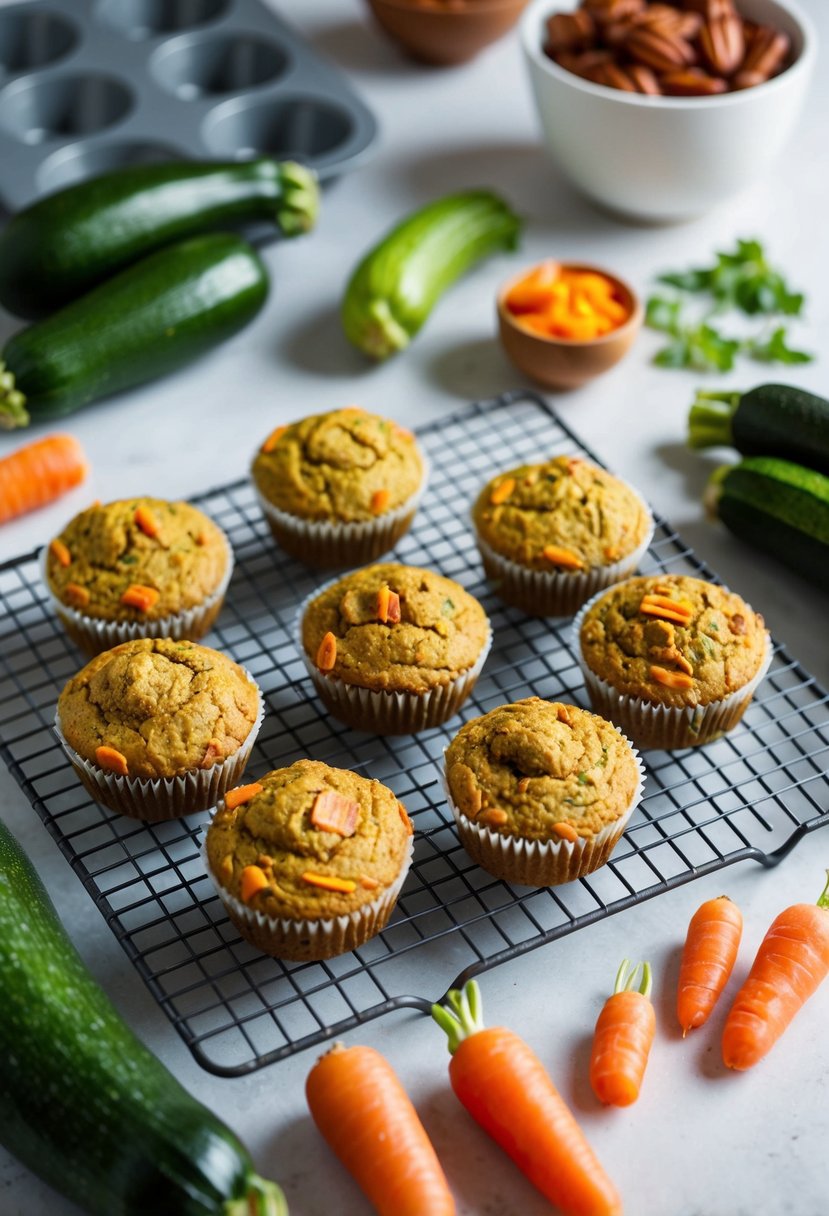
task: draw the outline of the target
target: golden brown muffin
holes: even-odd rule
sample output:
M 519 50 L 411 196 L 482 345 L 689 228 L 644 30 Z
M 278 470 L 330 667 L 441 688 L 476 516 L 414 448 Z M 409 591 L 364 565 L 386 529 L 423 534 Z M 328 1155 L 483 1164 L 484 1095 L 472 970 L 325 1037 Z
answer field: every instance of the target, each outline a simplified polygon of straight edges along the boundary
M 559 456 L 540 464 L 522 466 L 497 475 L 482 490 L 473 509 L 473 521 L 485 568 L 504 600 L 536 615 L 570 615 L 601 587 L 618 580 L 632 570 L 653 532 L 653 520 L 643 501 L 630 487 L 604 470 L 580 458 Z
M 499 877 L 532 885 L 569 881 L 605 862 L 621 834 L 641 788 L 641 769 L 632 747 L 616 728 L 601 717 L 574 706 L 531 698 L 495 709 L 465 724 L 447 749 L 445 759 L 446 786 L 465 847 L 482 866 Z
M 648 746 L 691 746 L 722 734 L 739 720 L 770 660 L 770 639 L 761 616 L 728 589 L 687 575 L 657 575 L 631 579 L 598 596 L 585 610 L 579 628 L 580 654 L 594 708 L 612 718 L 636 741 Z
M 74 517 L 50 544 L 44 561 L 47 583 L 70 635 L 85 649 L 96 653 L 128 638 L 117 626 L 134 628 L 131 636 L 188 636 L 191 640 L 204 635 L 219 612 L 231 565 L 231 550 L 224 532 L 200 510 L 187 503 L 139 497 L 94 505 Z
M 356 947 L 384 926 L 390 915 L 410 859 L 412 827 L 407 813 L 392 791 L 379 782 L 311 760 L 301 760 L 286 768 L 273 771 L 249 786 L 229 792 L 208 829 L 205 847 L 207 863 L 229 912 L 243 935 L 268 953 L 287 958 L 324 958 Z
M 253 460 L 252 476 L 274 537 L 287 552 L 311 565 L 344 565 L 371 560 L 390 549 L 409 527 L 425 482 L 425 466 L 414 436 L 407 430 L 379 416 L 354 407 L 308 417 L 271 433 Z
M 358 569 L 326 587 L 306 605 L 301 622 L 301 643 L 306 662 L 321 696 L 335 713 L 353 725 L 382 733 L 405 733 L 438 723 L 454 713 L 472 688 L 492 637 L 488 620 L 479 602 L 452 580 L 428 570 L 389 563 Z M 363 690 L 374 696 L 360 696 Z
M 189 642 L 169 639 L 137 639 L 99 654 L 66 684 L 58 699 L 57 726 L 84 781 L 98 800 L 128 814 L 139 814 L 122 798 L 141 797 L 160 812 L 153 818 L 167 818 L 196 809 L 194 802 L 215 805 L 215 783 L 239 778 L 251 747 L 260 716 L 261 698 L 257 687 L 240 666 L 217 651 Z

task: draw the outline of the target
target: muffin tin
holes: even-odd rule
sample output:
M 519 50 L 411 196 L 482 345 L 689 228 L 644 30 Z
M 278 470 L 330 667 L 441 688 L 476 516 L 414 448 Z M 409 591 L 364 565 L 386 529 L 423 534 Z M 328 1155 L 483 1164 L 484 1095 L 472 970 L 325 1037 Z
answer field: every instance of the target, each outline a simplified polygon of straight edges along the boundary
M 324 60 L 261 0 L 32 0 L 0 9 L 0 197 L 12 211 L 42 195 L 119 166 L 182 158 L 233 160 L 265 155 L 299 160 L 313 167 L 323 180 L 359 162 L 376 136 L 376 120 L 340 72 Z
M 474 974 L 740 859 L 772 866 L 809 833 L 829 823 L 829 694 L 780 647 L 743 720 L 726 737 L 698 749 L 647 752 L 645 793 L 607 864 L 578 881 L 539 890 L 500 881 L 477 866 L 460 844 L 440 780 L 443 750 L 465 720 L 530 694 L 589 706 L 572 641 L 571 622 L 532 618 L 502 604 L 484 578 L 466 510 L 483 484 L 497 472 L 552 452 L 594 459 L 540 396 L 518 393 L 444 417 L 417 432 L 432 469 L 430 486 L 412 527 L 395 550 L 400 561 L 439 569 L 481 600 L 493 625 L 493 648 L 469 700 L 449 723 L 411 736 L 382 737 L 349 729 L 324 709 L 307 675 L 296 640 L 297 606 L 325 580 L 275 547 L 249 480 L 199 495 L 198 504 L 229 534 L 237 560 L 227 599 L 209 642 L 246 666 L 262 689 L 269 708 L 246 772 L 247 781 L 305 755 L 379 779 L 405 804 L 415 826 L 413 863 L 390 923 L 363 947 L 326 962 L 286 963 L 267 957 L 240 939 L 199 856 L 207 814 L 149 825 L 107 812 L 92 800 L 70 767 L 51 728 L 61 686 L 85 662 L 54 615 L 33 554 L 0 565 L 0 753 L 153 994 L 201 1065 L 219 1075 L 239 1075 L 341 1034 L 396 1008 L 429 1014 L 432 1001 Z M 656 535 L 640 565 L 641 572 L 670 571 L 715 578 L 664 520 L 657 520 Z

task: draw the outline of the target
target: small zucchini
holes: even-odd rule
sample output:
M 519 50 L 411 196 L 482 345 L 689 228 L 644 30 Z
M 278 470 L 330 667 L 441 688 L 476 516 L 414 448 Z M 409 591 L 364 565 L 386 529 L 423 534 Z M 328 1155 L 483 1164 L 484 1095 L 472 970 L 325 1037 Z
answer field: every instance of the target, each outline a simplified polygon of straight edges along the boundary
M 159 248 L 197 234 L 262 221 L 275 223 L 285 236 L 294 236 L 313 227 L 318 209 L 318 191 L 314 172 L 296 163 L 262 158 L 245 162 L 223 163 L 177 162 L 128 167 L 73 185 L 32 204 L 13 217 L 0 235 L 0 303 L 14 314 L 29 319 L 46 315 Z
M 829 401 L 800 388 L 778 384 L 764 384 L 742 394 L 735 392 L 698 392 L 689 414 L 689 447 L 700 448 L 719 445 L 732 446 L 743 455 L 772 455 L 803 464 L 829 474 Z
M 829 590 L 829 477 L 815 470 L 774 457 L 745 457 L 737 465 L 721 467 L 712 474 L 705 496 L 706 505 L 737 536 L 776 558 L 819 587 Z
M 233 233 L 212 233 L 187 239 L 148 256 L 47 318 L 12 335 L 0 355 L 0 426 L 9 429 L 59 417 L 102 397 L 142 383 L 176 369 L 238 331 L 254 317 L 267 298 L 268 280 L 264 265 L 252 247 Z
M 0 1051 L 3 1063 L 0 1075 L 0 1142 L 34 1172 L 94 1216 L 288 1216 L 282 1189 L 256 1175 L 249 1154 L 231 1130 L 190 1094 L 136 1038 L 86 968 L 65 931 L 40 880 L 24 851 L 0 820 Z
M 515 249 L 523 222 L 498 195 L 481 189 L 451 195 L 433 202 L 407 217 L 367 253 L 354 271 L 347 286 L 341 310 L 342 323 L 348 340 L 370 357 L 380 361 L 404 348 L 421 328 L 441 294 L 469 267 L 495 252 Z

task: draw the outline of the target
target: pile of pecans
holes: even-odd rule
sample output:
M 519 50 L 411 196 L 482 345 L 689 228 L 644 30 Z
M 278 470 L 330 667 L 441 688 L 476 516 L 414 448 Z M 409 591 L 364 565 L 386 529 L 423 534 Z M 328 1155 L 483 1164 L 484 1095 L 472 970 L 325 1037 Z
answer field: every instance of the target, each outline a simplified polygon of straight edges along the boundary
M 790 38 L 781 30 L 742 19 L 733 0 L 675 0 L 671 3 L 642 0 L 583 0 L 574 12 L 552 14 L 547 20 L 545 53 L 564 69 L 600 85 L 641 94 L 684 96 L 707 96 L 753 87 L 782 72 L 790 63 Z

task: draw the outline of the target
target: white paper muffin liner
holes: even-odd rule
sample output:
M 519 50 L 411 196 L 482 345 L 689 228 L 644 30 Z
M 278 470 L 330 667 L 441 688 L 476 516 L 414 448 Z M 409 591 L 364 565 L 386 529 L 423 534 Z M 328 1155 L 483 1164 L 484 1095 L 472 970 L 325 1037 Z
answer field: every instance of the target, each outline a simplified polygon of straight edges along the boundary
M 483 869 L 502 880 L 522 885 L 540 887 L 566 883 L 588 874 L 605 864 L 622 835 L 631 815 L 642 799 L 646 771 L 638 752 L 620 729 L 619 734 L 630 748 L 638 769 L 638 781 L 629 806 L 618 818 L 604 827 L 590 838 L 579 837 L 576 841 L 560 840 L 530 840 L 501 833 L 471 820 L 456 806 L 450 791 L 444 762 L 441 779 L 446 798 L 454 817 L 460 840 L 467 852 Z
M 150 823 L 174 819 L 214 807 L 228 789 L 239 783 L 265 715 L 265 703 L 260 689 L 246 670 L 246 676 L 256 689 L 258 698 L 257 717 L 247 736 L 238 749 L 221 763 L 204 770 L 192 770 L 174 777 L 141 779 L 108 772 L 80 755 L 67 741 L 62 732 L 59 713 L 55 715 L 54 729 L 60 743 L 84 786 L 97 802 L 118 813 Z
M 123 642 L 144 638 L 170 638 L 174 640 L 198 640 L 210 630 L 221 609 L 234 567 L 234 557 L 232 547 L 225 536 L 227 555 L 226 571 L 216 590 L 199 605 L 159 619 L 111 622 L 91 617 L 61 602 L 52 592 L 47 576 L 48 545 L 40 551 L 41 576 L 54 609 L 72 640 L 84 651 L 94 656 Z
M 580 640 L 581 629 L 585 616 L 603 592 L 601 592 L 584 605 L 573 622 L 573 645 L 585 682 L 593 709 L 622 729 L 639 747 L 672 750 L 696 746 L 714 741 L 738 724 L 769 668 L 774 654 L 770 636 L 766 631 L 766 651 L 756 673 L 745 685 L 721 698 L 704 705 L 690 706 L 670 706 L 621 693 L 591 670 L 583 655 Z
M 480 653 L 474 664 L 455 678 L 424 693 L 414 693 L 373 690 L 349 683 L 320 671 L 305 650 L 302 637 L 302 622 L 308 605 L 339 579 L 332 579 L 303 599 L 297 614 L 294 630 L 299 650 L 308 673 L 320 698 L 333 714 L 354 728 L 382 735 L 410 734 L 439 725 L 455 714 L 473 690 L 490 651 L 493 635 L 490 626 Z
M 420 486 L 403 504 L 371 520 L 347 522 L 308 520 L 284 511 L 266 500 L 254 482 L 253 488 L 275 540 L 287 553 L 308 565 L 322 568 L 355 566 L 370 562 L 390 551 L 401 537 L 408 531 L 428 483 L 429 467 L 422 455 L 423 474 Z
M 273 918 L 247 906 L 226 890 L 212 871 L 207 856 L 206 833 L 200 848 L 206 872 L 215 885 L 221 900 L 231 920 L 245 940 L 271 956 L 291 961 L 317 961 L 333 957 L 357 948 L 385 928 L 391 916 L 411 865 L 413 854 L 413 837 L 409 838 L 399 874 L 391 885 L 372 901 L 363 905 L 353 913 L 332 918 L 310 919 Z
M 645 536 L 636 548 L 612 565 L 591 568 L 583 571 L 537 570 L 528 568 L 499 554 L 476 532 L 476 540 L 488 578 L 496 584 L 496 592 L 503 601 L 532 615 L 554 617 L 572 616 L 584 602 L 600 591 L 622 580 L 635 570 L 651 543 L 654 533 L 654 521 L 648 505 L 633 488 L 624 483 L 639 501 L 649 520 L 649 525 Z

